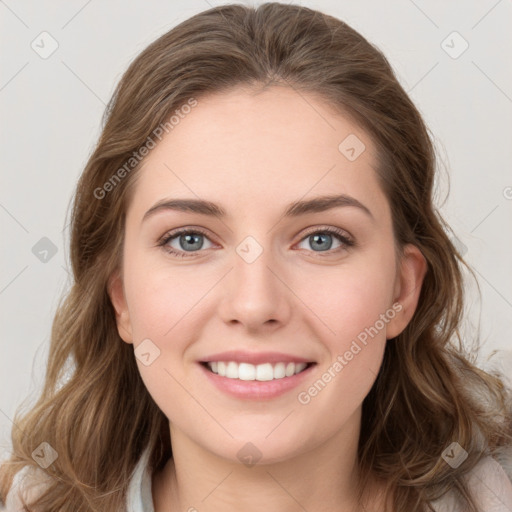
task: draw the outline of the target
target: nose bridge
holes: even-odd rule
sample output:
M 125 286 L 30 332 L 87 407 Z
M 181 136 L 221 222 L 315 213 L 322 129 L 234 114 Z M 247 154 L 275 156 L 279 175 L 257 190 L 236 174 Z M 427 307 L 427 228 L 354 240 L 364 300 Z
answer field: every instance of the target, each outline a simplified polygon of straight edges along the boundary
M 279 264 L 273 256 L 275 252 L 269 245 L 271 237 L 261 235 L 257 237 L 248 235 L 235 248 L 235 253 L 233 257 L 233 269 L 230 278 L 227 294 L 224 298 L 222 313 L 225 321 L 237 321 L 251 328 L 255 328 L 270 321 L 282 323 L 287 321 L 291 308 L 288 297 L 289 293 L 286 287 L 275 274 L 279 274 Z

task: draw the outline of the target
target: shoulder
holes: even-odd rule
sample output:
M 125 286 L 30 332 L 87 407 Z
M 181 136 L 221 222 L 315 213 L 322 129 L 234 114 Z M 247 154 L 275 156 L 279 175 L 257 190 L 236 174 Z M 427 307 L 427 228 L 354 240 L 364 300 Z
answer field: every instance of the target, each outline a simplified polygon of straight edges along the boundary
M 502 466 L 492 457 L 488 456 L 479 463 L 470 474 L 468 479 L 470 489 L 475 489 L 475 496 L 483 510 L 495 512 L 510 512 L 512 509 L 512 483 L 509 477 L 505 472 Z
M 27 465 L 15 474 L 4 506 L 0 505 L 0 512 L 25 512 L 23 501 L 27 502 L 32 501 L 38 496 L 42 494 L 49 483 L 49 478 L 46 472 L 39 468 Z M 151 471 L 148 464 L 150 452 L 147 448 L 143 453 L 134 469 L 127 491 L 127 512 L 154 512 L 152 497 L 152 488 Z
M 33 501 L 37 496 L 43 493 L 48 484 L 48 475 L 41 469 L 26 465 L 14 475 L 14 477 L 9 491 L 7 495 L 5 505 L 0 508 L 0 512 L 25 512 L 25 508 L 23 502 Z
M 479 511 L 484 512 L 512 512 L 512 481 L 505 471 L 501 464 L 496 461 L 493 457 L 487 456 L 480 461 L 471 472 L 467 475 L 466 479 L 468 486 L 474 497 Z M 458 503 L 454 494 L 450 493 L 432 503 L 433 508 L 437 512 L 464 512 Z

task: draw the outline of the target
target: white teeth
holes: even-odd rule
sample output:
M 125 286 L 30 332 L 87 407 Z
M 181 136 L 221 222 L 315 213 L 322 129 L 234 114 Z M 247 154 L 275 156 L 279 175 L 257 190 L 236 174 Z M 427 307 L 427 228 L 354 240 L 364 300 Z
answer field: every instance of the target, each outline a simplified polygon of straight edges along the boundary
M 277 379 L 283 378 L 286 376 L 285 369 L 285 364 L 283 363 L 278 363 L 274 366 L 273 371 L 273 377 Z
M 261 381 L 266 381 L 273 380 L 273 368 L 271 364 L 269 363 L 264 363 L 266 364 L 261 364 L 256 366 L 256 380 Z
M 267 381 L 285 378 L 301 372 L 306 368 L 307 363 L 287 363 L 281 362 L 273 365 L 269 363 L 254 365 L 247 363 L 237 363 L 233 361 L 223 362 L 220 361 L 216 362 L 208 362 L 207 364 L 211 371 L 223 377 L 248 381 Z
M 226 377 L 233 379 L 238 379 L 239 375 L 238 364 L 234 362 L 228 362 L 226 368 Z
M 306 363 L 299 363 L 295 365 L 295 374 L 299 373 L 305 369 L 307 365 Z
M 241 380 L 255 380 L 256 378 L 256 368 L 254 365 L 245 363 L 241 363 L 238 368 L 239 377 L 237 377 Z M 212 366 L 212 371 L 214 371 L 214 370 Z

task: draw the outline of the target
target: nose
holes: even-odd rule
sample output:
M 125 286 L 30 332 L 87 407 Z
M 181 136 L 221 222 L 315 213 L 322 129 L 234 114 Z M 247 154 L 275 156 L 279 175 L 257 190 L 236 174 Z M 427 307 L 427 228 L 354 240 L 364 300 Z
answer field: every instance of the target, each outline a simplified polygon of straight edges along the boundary
M 253 240 L 238 246 L 232 258 L 233 268 L 226 277 L 223 296 L 219 304 L 219 314 L 224 322 L 231 325 L 238 324 L 248 332 L 257 333 L 261 331 L 270 332 L 278 329 L 289 322 L 292 309 L 293 293 L 287 285 L 286 273 L 271 251 L 263 247 Z

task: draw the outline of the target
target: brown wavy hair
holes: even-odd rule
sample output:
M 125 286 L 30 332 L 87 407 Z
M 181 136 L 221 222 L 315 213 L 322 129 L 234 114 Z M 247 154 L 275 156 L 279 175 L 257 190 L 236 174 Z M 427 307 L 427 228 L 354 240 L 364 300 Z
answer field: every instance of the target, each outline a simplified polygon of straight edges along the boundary
M 435 150 L 429 131 L 380 50 L 342 21 L 309 8 L 270 2 L 255 8 L 231 4 L 206 10 L 184 21 L 149 45 L 131 64 L 120 81 L 104 114 L 102 134 L 79 180 L 71 212 L 70 258 L 73 283 L 59 304 L 52 327 L 49 357 L 43 390 L 34 405 L 22 414 L 18 408 L 12 431 L 12 456 L 0 469 L 0 500 L 4 501 L 15 474 L 25 466 L 39 468 L 31 454 L 42 441 L 51 444 L 59 456 L 45 471 L 48 486 L 28 507 L 34 510 L 75 512 L 123 510 L 130 476 L 145 447 L 151 447 L 151 468 L 160 470 L 171 455 L 168 420 L 149 395 L 139 374 L 132 347 L 121 341 L 107 287 L 109 277 L 120 267 L 125 217 L 140 163 L 100 199 L 97 193 L 160 125 L 191 99 L 241 86 L 262 87 L 280 85 L 325 99 L 334 111 L 350 116 L 369 134 L 378 151 L 378 178 L 391 207 L 396 246 L 412 243 L 420 249 L 428 264 L 416 313 L 401 335 L 387 342 L 383 363 L 374 385 L 364 401 L 358 459 L 361 470 L 360 494 L 372 474 L 385 480 L 394 511 L 432 510 L 430 502 L 453 488 L 467 510 L 477 511 L 464 478 L 486 454 L 495 454 L 512 443 L 512 417 L 509 394 L 498 374 L 487 373 L 475 366 L 476 339 L 470 351 L 460 331 L 464 310 L 463 294 L 464 268 L 477 279 L 450 239 L 450 231 L 434 204 Z M 440 455 L 455 440 L 469 453 L 466 461 L 454 469 Z

